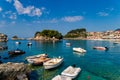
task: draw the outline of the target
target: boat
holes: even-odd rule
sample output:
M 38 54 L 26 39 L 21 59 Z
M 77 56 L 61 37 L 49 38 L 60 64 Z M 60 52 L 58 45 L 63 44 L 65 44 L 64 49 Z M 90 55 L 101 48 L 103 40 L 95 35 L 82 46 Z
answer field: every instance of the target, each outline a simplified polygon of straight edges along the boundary
M 71 44 L 70 43 L 66 43 L 66 46 L 70 46 Z
M 79 47 L 77 48 L 74 47 L 73 50 L 74 51 L 82 53 L 85 53 L 86 51 L 86 50 Z
M 93 49 L 102 50 L 108 50 L 108 47 L 96 46 L 94 47 L 93 48 Z
M 45 53 L 41 54 L 35 55 L 32 56 L 29 56 L 24 59 L 28 60 L 26 59 L 32 59 L 42 57 L 47 57 L 49 56 Z
M 29 42 L 28 41 L 27 46 L 32 46 L 32 44 L 33 43 Z
M 72 79 L 76 78 L 79 73 L 80 73 L 81 69 L 80 67 L 70 66 L 68 66 L 61 74 L 62 76 L 66 76 L 72 78 Z
M 35 58 L 29 59 L 26 60 L 32 65 L 36 65 L 34 66 L 40 65 L 44 64 L 42 63 L 47 61 L 51 59 L 50 58 L 44 57 L 43 56 L 41 57 L 37 58 L 39 57 Z
M 8 51 L 8 54 L 13 55 L 18 55 L 26 53 L 25 52 L 25 51 L 18 49 L 14 50 Z
M 19 41 L 15 42 L 17 44 L 21 44 L 21 42 L 17 42 Z
M 50 69 L 58 67 L 63 61 L 63 58 L 59 57 L 57 58 L 53 58 L 50 60 L 43 63 L 44 68 L 46 69 Z
M 54 80 L 73 80 L 69 77 L 60 75 L 58 75 L 53 78 L 51 79 Z

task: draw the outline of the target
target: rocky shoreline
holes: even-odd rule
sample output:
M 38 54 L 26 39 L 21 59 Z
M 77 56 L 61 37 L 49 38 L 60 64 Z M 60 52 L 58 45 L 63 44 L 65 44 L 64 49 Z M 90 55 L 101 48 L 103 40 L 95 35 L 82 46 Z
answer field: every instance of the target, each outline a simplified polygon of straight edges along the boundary
M 10 62 L 6 63 L 0 64 L 0 80 L 29 80 L 28 76 L 31 71 L 31 70 L 27 64 L 21 63 L 13 63 Z

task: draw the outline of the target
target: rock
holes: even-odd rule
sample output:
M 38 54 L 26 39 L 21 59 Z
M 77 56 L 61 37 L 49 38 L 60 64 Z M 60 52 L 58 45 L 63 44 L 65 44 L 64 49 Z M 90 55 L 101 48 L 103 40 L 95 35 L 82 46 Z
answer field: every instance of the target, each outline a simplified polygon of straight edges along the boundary
M 0 80 L 17 80 L 15 79 L 20 80 L 28 80 L 27 76 L 31 71 L 27 64 L 21 63 L 13 63 L 9 62 L 5 64 L 0 64 Z M 21 77 L 22 78 L 19 77 L 20 75 Z

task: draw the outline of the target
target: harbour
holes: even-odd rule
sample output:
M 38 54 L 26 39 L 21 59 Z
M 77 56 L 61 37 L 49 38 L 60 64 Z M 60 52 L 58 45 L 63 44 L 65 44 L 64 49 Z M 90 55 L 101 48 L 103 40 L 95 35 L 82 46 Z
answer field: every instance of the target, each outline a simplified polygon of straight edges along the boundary
M 109 41 L 105 41 L 87 40 L 69 40 L 53 41 L 31 41 L 32 45 L 33 46 L 27 46 L 27 44 L 28 40 L 20 40 L 21 44 L 15 44 L 16 41 L 12 40 L 10 40 L 6 43 L 4 43 L 8 46 L 8 50 L 0 51 L 1 61 L 4 63 L 11 62 L 15 62 L 19 63 L 22 62 L 26 64 L 28 64 L 28 63 L 25 59 L 26 57 L 39 54 L 46 53 L 52 58 L 52 57 L 61 56 L 64 58 L 64 62 L 58 67 L 50 70 L 45 70 L 43 66 L 30 66 L 33 70 L 30 75 L 30 80 L 50 80 L 57 75 L 61 73 L 64 69 L 73 64 L 76 64 L 76 66 L 81 68 L 82 70 L 79 74 L 74 80 L 112 80 L 118 80 L 120 79 L 119 75 L 120 75 L 119 69 L 120 71 L 120 49 L 119 51 L 120 45 L 118 44 L 113 44 L 113 42 Z M 11 57 L 9 57 L 8 51 L 15 49 L 18 48 L 23 50 L 27 53 Z M 79 47 L 83 48 L 88 51 L 87 52 L 83 54 L 75 52 L 71 49 L 74 47 Z M 96 46 L 106 46 L 110 49 L 106 51 L 104 51 L 94 50 L 93 47 Z M 70 46 L 66 46 L 67 41 L 68 42 L 72 44 Z M 6 57 L 8 59 L 3 59 Z

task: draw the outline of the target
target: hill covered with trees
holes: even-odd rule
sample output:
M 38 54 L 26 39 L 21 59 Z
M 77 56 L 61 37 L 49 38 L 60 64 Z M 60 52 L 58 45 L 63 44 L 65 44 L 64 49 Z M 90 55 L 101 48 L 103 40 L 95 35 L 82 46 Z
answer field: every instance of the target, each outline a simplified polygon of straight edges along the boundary
M 62 34 L 57 31 L 53 30 L 44 30 L 40 32 L 39 31 L 35 33 L 34 38 L 38 40 L 49 40 L 58 39 L 62 39 L 63 38 Z
M 87 36 L 86 29 L 84 28 L 80 28 L 82 29 L 77 29 L 69 31 L 64 37 L 65 38 L 86 38 Z

